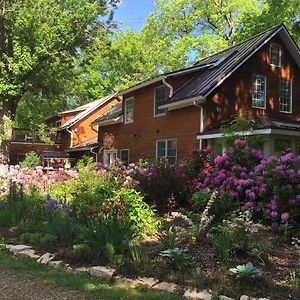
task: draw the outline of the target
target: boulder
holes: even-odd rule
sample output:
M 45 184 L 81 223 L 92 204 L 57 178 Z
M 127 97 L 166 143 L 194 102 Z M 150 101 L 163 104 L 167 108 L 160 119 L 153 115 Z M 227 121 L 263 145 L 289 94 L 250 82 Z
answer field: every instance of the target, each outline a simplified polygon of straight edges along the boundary
M 192 300 L 210 300 L 212 296 L 207 290 L 205 290 L 198 292 L 194 288 L 194 290 L 189 289 L 187 290 L 186 290 L 183 296 L 185 298 Z
M 34 250 L 32 249 L 27 249 L 25 250 L 20 251 L 16 254 L 19 255 L 26 256 L 34 259 L 38 259 L 40 256 L 36 254 Z
M 90 274 L 93 276 L 98 277 L 102 279 L 109 280 L 111 279 L 115 271 L 115 269 L 110 268 L 102 266 L 95 266 L 90 268 Z
M 5 249 L 7 249 L 15 255 L 22 251 L 27 250 L 32 248 L 31 246 L 25 245 L 12 245 L 8 244 L 4 246 L 7 248 Z
M 171 293 L 176 293 L 176 292 L 179 288 L 179 286 L 173 283 L 164 282 L 160 282 L 160 283 L 154 285 L 152 288 L 158 290 Z

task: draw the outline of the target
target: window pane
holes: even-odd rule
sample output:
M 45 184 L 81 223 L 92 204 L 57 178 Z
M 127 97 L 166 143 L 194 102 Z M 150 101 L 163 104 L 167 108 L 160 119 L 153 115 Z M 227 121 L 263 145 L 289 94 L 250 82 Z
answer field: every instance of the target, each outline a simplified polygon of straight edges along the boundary
M 287 80 L 280 80 L 280 93 L 279 106 L 279 110 L 282 112 L 291 112 L 291 103 L 292 99 L 291 86 L 291 82 Z
M 265 77 L 257 75 L 256 75 L 254 76 L 253 77 L 252 96 L 252 106 L 255 107 L 261 108 L 265 108 L 266 98 L 265 92 L 266 88 L 266 82 Z
M 133 118 L 134 104 L 134 99 L 133 98 L 125 100 L 125 123 L 129 123 L 133 122 Z
M 154 98 L 155 104 L 155 116 L 160 115 L 166 114 L 165 113 L 165 109 L 159 109 L 159 106 L 163 104 L 163 103 L 166 98 L 166 88 L 167 87 L 163 86 L 155 89 L 155 94 Z
M 270 44 L 270 54 L 269 52 L 270 58 L 270 63 L 271 65 L 280 66 L 281 64 L 281 46 L 277 44 Z
M 123 149 L 125 150 L 121 150 L 120 153 L 120 158 L 122 162 L 127 163 L 129 162 L 129 150 L 127 149 Z
M 167 157 L 168 161 L 170 164 L 174 164 L 176 163 L 177 147 L 177 143 L 175 139 L 169 139 L 171 140 L 167 140 Z
M 166 157 L 165 156 L 166 145 L 165 140 L 161 140 L 163 141 L 157 141 L 157 157 L 158 159 L 162 157 Z

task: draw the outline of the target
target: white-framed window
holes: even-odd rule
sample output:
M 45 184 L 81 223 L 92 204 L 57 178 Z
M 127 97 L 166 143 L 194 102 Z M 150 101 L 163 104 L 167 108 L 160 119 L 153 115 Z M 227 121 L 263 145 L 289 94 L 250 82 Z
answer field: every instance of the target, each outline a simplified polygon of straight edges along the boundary
M 177 159 L 177 140 L 175 139 L 164 139 L 162 140 L 157 140 L 156 143 L 156 158 L 159 159 L 163 157 L 165 157 L 168 161 L 171 164 L 175 164 Z
M 167 90 L 165 85 L 157 87 L 154 90 L 154 116 L 161 116 L 165 115 L 165 109 L 159 109 L 159 105 L 160 107 L 163 103 L 163 102 L 167 97 Z
M 280 45 L 275 43 L 271 43 L 270 46 L 269 51 L 270 65 L 273 65 L 279 67 L 281 66 L 281 47 Z
M 125 124 L 132 123 L 133 121 L 134 105 L 134 99 L 133 97 L 125 100 L 125 105 L 124 118 L 124 122 Z
M 130 163 L 129 162 L 129 149 L 121 149 L 120 152 L 120 160 L 126 164 Z
M 253 75 L 252 88 L 252 107 L 257 108 L 261 108 L 265 109 L 266 107 L 266 77 L 261 75 Z
M 115 149 L 111 149 L 113 150 L 104 150 L 103 159 L 103 164 L 106 166 L 115 162 L 117 158 L 117 150 Z
M 279 93 L 279 111 L 282 112 L 287 113 L 291 113 L 292 111 L 292 85 L 291 81 L 287 80 L 280 80 Z

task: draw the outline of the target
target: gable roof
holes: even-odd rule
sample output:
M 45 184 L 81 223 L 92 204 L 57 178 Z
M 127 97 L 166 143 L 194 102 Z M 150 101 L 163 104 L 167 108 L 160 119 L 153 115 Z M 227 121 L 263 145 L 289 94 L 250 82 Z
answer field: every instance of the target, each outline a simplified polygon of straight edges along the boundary
M 91 125 L 96 125 L 102 122 L 115 119 L 121 116 L 122 114 L 122 101 L 120 101 L 120 102 L 116 104 L 104 114 L 96 119 L 96 120 L 91 123 Z
M 196 63 L 195 66 L 203 66 L 203 68 L 190 80 L 175 91 L 172 97 L 165 102 L 166 104 L 199 97 L 206 97 L 215 89 L 220 85 L 236 70 L 257 52 L 277 34 L 282 39 L 291 55 L 299 67 L 300 69 L 300 53 L 299 49 L 283 24 L 280 24 L 254 36 L 240 43 L 215 54 L 208 57 Z
M 102 98 L 86 104 L 77 108 L 77 110 L 82 110 L 81 112 L 72 118 L 61 126 L 61 129 L 65 129 L 70 127 L 72 126 L 79 121 L 99 107 L 104 104 L 111 99 L 116 96 L 116 93 L 109 95 Z

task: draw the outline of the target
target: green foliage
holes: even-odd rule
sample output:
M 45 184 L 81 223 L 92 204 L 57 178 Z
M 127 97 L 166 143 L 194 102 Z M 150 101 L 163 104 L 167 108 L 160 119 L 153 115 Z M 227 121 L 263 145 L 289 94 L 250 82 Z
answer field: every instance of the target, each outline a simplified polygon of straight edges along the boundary
M 290 273 L 290 285 L 292 290 L 295 295 L 299 294 L 300 290 L 300 281 L 299 277 L 295 271 L 291 272 Z
M 74 219 L 66 213 L 60 212 L 53 215 L 45 226 L 45 230 L 50 234 L 57 237 L 57 239 L 61 242 L 66 244 L 70 244 L 75 241 L 78 237 L 78 225 Z
M 175 228 L 172 226 L 158 235 L 159 236 L 159 240 L 164 250 L 165 249 L 172 249 L 176 248 L 177 244 L 177 233 L 176 228 Z
M 129 250 L 129 245 L 132 240 L 135 236 L 135 233 L 130 223 L 123 220 L 114 219 L 104 222 L 100 222 L 96 220 L 91 219 L 88 225 L 81 229 L 82 238 L 91 248 L 96 250 L 105 255 L 112 262 L 116 263 L 120 262 L 121 255 L 126 251 Z
M 41 238 L 42 238 L 42 234 L 39 232 L 32 233 L 28 232 L 24 233 L 20 236 L 20 241 L 25 244 L 28 243 L 32 245 L 36 245 L 40 244 Z
M 248 264 L 243 265 L 239 265 L 234 268 L 230 268 L 229 271 L 231 274 L 235 275 L 237 279 L 247 280 L 252 279 L 256 279 L 262 277 L 263 274 L 261 270 L 257 268 L 250 262 L 246 263 Z
M 38 154 L 33 151 L 26 153 L 25 159 L 21 162 L 20 161 L 20 166 L 24 168 L 26 167 L 29 168 L 33 168 L 39 165 L 40 163 L 40 159 L 38 155 Z
M 245 114 L 242 116 L 237 115 L 233 120 L 229 120 L 224 121 L 220 129 L 221 134 L 223 135 L 221 139 L 222 144 L 226 147 L 230 147 L 234 146 L 235 139 L 241 138 L 247 140 L 249 146 L 256 149 L 262 149 L 263 138 L 260 136 L 248 134 L 254 131 L 254 127 L 255 121 Z
M 174 264 L 175 268 L 179 270 L 179 271 L 186 267 L 189 261 L 189 257 L 184 254 L 184 250 L 180 248 L 176 247 L 177 248 L 169 249 L 165 250 L 160 252 L 159 255 L 162 257 L 166 257 L 170 259 Z

